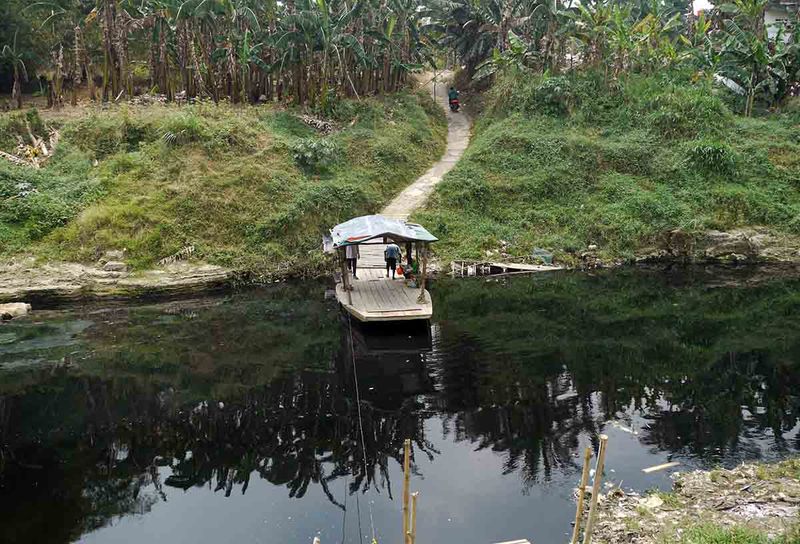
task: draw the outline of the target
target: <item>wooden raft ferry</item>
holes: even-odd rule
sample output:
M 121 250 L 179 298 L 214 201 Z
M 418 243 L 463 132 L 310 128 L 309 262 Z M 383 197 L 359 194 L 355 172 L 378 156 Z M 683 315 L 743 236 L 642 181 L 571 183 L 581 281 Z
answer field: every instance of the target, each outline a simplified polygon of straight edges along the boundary
M 363 322 L 429 319 L 433 312 L 432 301 L 426 287 L 428 244 L 439 240 L 420 225 L 378 215 L 371 215 L 352 219 L 333 228 L 323 242 L 325 251 L 337 253 L 341 276 L 337 282 L 336 295 L 341 306 L 354 317 Z M 384 251 L 387 245 L 393 242 L 399 246 L 403 254 L 403 266 L 410 268 L 415 260 L 420 273 L 412 282 L 400 275 L 395 279 L 387 278 Z M 357 278 L 353 277 L 346 265 L 346 248 L 357 244 L 360 254 L 357 264 Z

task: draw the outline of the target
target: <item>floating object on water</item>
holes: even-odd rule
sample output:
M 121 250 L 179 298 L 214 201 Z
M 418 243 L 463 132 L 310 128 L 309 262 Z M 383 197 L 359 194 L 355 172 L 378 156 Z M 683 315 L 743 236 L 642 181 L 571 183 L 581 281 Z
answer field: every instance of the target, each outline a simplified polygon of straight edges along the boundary
M 578 397 L 578 395 L 577 391 L 571 390 L 570 390 L 555 397 L 555 400 L 559 402 L 567 400 Z
M 615 428 L 627 433 L 632 434 L 638 437 L 639 432 L 631 428 L 623 425 L 617 421 L 612 420 L 605 423 L 608 424 Z
M 536 247 L 532 252 L 532 257 L 535 261 L 540 260 L 543 264 L 548 265 L 552 265 L 554 254 L 544 249 Z
M 674 467 L 680 465 L 680 462 L 674 461 L 650 467 L 642 469 L 642 472 L 648 474 L 654 472 L 663 470 Z

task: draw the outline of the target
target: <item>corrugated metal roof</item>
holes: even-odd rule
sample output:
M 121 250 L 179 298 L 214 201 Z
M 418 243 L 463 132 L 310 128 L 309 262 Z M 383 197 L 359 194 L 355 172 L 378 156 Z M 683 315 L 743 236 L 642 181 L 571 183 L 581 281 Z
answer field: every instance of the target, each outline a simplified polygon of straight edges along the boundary
M 331 236 L 333 248 L 363 243 L 374 239 L 386 237 L 395 241 L 407 241 L 434 242 L 438 239 L 420 225 L 378 215 L 371 215 L 354 218 L 334 227 L 331 231 Z

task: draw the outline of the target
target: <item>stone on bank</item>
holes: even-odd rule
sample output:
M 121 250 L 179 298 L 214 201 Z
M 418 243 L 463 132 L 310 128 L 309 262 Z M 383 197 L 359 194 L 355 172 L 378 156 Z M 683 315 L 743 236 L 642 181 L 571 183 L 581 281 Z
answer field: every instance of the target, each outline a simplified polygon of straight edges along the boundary
M 9 303 L 5 304 L 0 304 L 0 320 L 4 321 L 27 315 L 31 310 L 31 305 L 27 303 Z

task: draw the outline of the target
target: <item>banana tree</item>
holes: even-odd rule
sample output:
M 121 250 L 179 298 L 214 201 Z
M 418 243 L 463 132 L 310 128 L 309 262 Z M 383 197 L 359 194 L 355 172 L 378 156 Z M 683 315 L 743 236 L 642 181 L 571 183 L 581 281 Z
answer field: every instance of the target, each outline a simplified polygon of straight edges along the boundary
M 773 45 L 762 39 L 756 33 L 744 29 L 735 21 L 727 20 L 721 47 L 722 60 L 719 74 L 731 80 L 744 89 L 746 99 L 744 111 L 745 116 L 752 115 L 755 98 L 758 93 L 765 92 L 773 101 L 778 98 L 778 89 L 789 77 L 786 62 L 790 52 L 787 48 Z
M 15 31 L 12 46 L 5 45 L 0 52 L 0 59 L 11 65 L 13 71 L 12 102 L 16 102 L 18 109 L 22 109 L 23 105 L 21 86 L 22 82 L 28 80 L 28 74 L 24 59 L 24 52 L 19 49 L 17 43 L 18 31 Z
M 710 77 L 717 73 L 721 60 L 721 56 L 711 36 L 712 21 L 704 12 L 700 13 L 687 30 L 686 34 L 682 34 L 679 38 L 684 47 L 680 55 L 680 61 L 692 63 L 697 68 L 699 77 Z
M 614 7 L 599 0 L 596 4 L 580 5 L 567 13 L 573 24 L 574 36 L 583 47 L 582 55 L 584 64 L 590 67 L 599 66 L 605 58 L 609 44 L 609 36 L 612 29 L 614 13 Z
M 563 54 L 565 39 L 571 30 L 570 20 L 566 10 L 562 9 L 560 0 L 540 0 L 533 9 L 531 13 L 531 19 L 538 28 L 537 36 L 541 36 L 539 43 L 542 70 L 552 73 L 558 73 Z
M 531 44 L 526 42 L 519 36 L 510 30 L 507 40 L 509 45 L 507 49 L 501 52 L 498 48 L 494 50 L 491 57 L 482 63 L 478 68 L 473 78 L 479 80 L 491 76 L 500 71 L 513 68 L 520 70 L 530 67 L 536 55 Z

